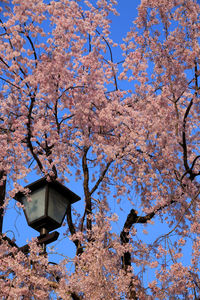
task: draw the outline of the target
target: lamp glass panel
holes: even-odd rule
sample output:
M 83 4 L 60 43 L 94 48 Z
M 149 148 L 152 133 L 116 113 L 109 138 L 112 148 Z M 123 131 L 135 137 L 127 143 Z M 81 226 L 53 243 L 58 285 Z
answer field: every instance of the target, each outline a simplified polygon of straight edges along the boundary
M 25 209 L 29 223 L 45 215 L 45 195 L 46 187 L 43 187 L 35 191 L 31 192 L 30 197 L 31 197 L 31 201 L 24 197 L 22 199 Z
M 49 188 L 49 199 L 48 212 L 48 216 L 55 220 L 56 221 L 60 224 L 61 224 L 63 218 L 66 212 L 67 206 L 69 202 L 66 197 L 62 195 L 62 194 L 50 187 Z

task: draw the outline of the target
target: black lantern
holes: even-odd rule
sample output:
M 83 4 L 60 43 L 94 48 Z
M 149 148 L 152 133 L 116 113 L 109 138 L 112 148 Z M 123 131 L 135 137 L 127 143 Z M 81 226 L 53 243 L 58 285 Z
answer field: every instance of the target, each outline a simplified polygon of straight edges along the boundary
M 46 234 L 51 231 L 61 226 L 67 210 L 67 206 L 80 200 L 80 197 L 59 182 L 55 180 L 56 181 L 47 181 L 45 177 L 26 186 L 30 190 L 30 194 L 31 202 L 22 192 L 18 192 L 15 196 L 15 199 L 24 205 L 24 210 L 25 216 L 29 226 L 40 232 L 41 235 Z

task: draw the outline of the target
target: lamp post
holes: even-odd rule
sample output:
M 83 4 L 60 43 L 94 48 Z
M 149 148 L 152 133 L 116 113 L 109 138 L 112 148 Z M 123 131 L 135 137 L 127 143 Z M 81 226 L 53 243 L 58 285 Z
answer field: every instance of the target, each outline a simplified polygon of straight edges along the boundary
M 14 198 L 22 204 L 26 219 L 29 226 L 40 232 L 40 236 L 38 238 L 39 244 L 42 244 L 44 249 L 47 243 L 48 244 L 56 240 L 60 234 L 56 231 L 50 234 L 49 232 L 58 228 L 61 227 L 63 221 L 67 210 L 67 206 L 80 200 L 81 198 L 62 184 L 56 180 L 54 181 L 47 181 L 46 178 L 42 178 L 26 186 L 30 191 L 29 195 L 30 199 L 21 192 L 17 193 Z

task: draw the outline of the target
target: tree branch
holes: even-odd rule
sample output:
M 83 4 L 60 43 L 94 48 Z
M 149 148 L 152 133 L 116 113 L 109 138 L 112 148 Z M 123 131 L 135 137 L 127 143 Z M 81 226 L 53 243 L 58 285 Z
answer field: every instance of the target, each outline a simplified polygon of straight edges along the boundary
M 2 233 L 3 227 L 4 210 L 3 206 L 4 204 L 5 199 L 6 185 L 6 175 L 5 171 L 0 171 L 0 234 Z
M 76 230 L 72 220 L 71 209 L 71 205 L 68 205 L 66 214 L 67 218 L 67 221 L 71 235 L 72 235 L 76 234 Z M 79 240 L 77 239 L 73 239 L 73 241 L 76 247 L 76 255 L 79 255 L 83 253 L 83 248 Z
M 30 150 L 33 157 L 37 163 L 40 170 L 43 171 L 43 167 L 41 162 L 37 155 L 35 154 L 33 146 L 31 140 L 32 135 L 31 132 L 31 124 L 32 112 L 35 100 L 35 96 L 31 96 L 31 101 L 28 114 L 27 131 L 28 131 L 27 136 L 27 144 Z
M 154 217 L 155 213 L 156 212 L 153 212 L 145 216 L 138 216 L 135 210 L 133 209 L 132 208 L 130 212 L 128 215 L 126 220 L 122 231 L 120 235 L 121 242 L 122 244 L 126 244 L 129 243 L 129 233 L 132 226 L 137 223 L 145 223 Z M 125 252 L 123 257 L 122 258 L 122 266 L 126 271 L 128 267 L 131 266 L 131 253 L 129 252 Z
M 87 229 L 90 230 L 92 229 L 92 224 L 91 219 L 89 215 L 90 215 L 92 211 L 91 200 L 91 194 L 89 190 L 89 172 L 87 164 L 87 155 L 89 148 L 85 146 L 83 150 L 84 151 L 82 159 L 82 166 L 84 178 L 84 190 L 86 206 L 87 222 Z
M 170 203 L 160 207 L 154 211 L 150 213 L 145 216 L 138 216 L 136 210 L 132 209 L 128 215 L 126 220 L 122 231 L 120 235 L 121 242 L 122 244 L 126 244 L 129 243 L 130 237 L 129 239 L 129 234 L 131 227 L 135 224 L 145 224 L 154 217 L 157 212 L 160 211 L 166 207 L 176 202 L 176 201 L 173 200 L 172 199 Z M 125 252 L 123 257 L 122 258 L 122 267 L 126 270 L 130 265 L 131 267 L 131 256 L 130 252 Z
M 101 174 L 98 180 L 90 192 L 90 196 L 91 195 L 95 192 L 99 185 L 102 181 L 104 178 L 104 177 L 110 166 L 113 161 L 112 159 L 110 162 L 108 162 L 105 168 Z
M 106 39 L 104 38 L 106 37 L 101 36 L 100 32 L 96 29 L 96 31 L 102 38 L 106 44 L 109 50 L 110 54 L 110 59 L 112 64 L 111 66 L 113 74 L 115 84 L 116 92 L 118 89 L 117 78 L 113 65 L 113 56 L 112 51 L 110 45 Z M 109 63 L 106 59 L 105 61 L 109 64 Z

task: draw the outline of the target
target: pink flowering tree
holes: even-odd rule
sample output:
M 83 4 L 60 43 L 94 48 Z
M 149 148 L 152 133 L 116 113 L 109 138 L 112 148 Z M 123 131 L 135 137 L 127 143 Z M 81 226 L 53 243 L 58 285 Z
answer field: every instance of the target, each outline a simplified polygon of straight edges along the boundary
M 199 120 L 200 32 L 200 7 L 196 0 L 142 0 L 138 10 L 138 15 L 120 47 L 125 59 L 121 62 L 113 60 L 113 49 L 117 46 L 111 38 L 110 28 L 111 16 L 117 13 L 115 9 L 116 0 L 82 1 L 63 0 L 55 1 L 27 0 L 13 0 L 11 5 L 3 4 L 1 9 L 0 30 L 0 138 L 2 147 L 0 153 L 0 219 L 1 229 L 7 202 L 22 188 L 18 182 L 26 178 L 27 174 L 34 171 L 50 180 L 60 179 L 66 182 L 71 175 L 82 185 L 85 206 L 83 211 L 73 214 L 70 206 L 66 216 L 68 237 L 76 248 L 76 256 L 72 259 L 74 266 L 73 271 L 69 271 L 70 258 L 66 258 L 57 265 L 51 265 L 35 241 L 30 242 L 28 254 L 21 251 L 14 242 L 2 235 L 0 243 L 0 296 L 4 299 L 50 299 L 54 297 L 61 299 L 197 299 L 200 295 L 199 261 L 200 243 L 200 184 Z M 113 205 L 120 211 L 122 205 L 129 208 L 123 221 L 112 210 Z M 150 225 L 157 234 L 157 239 L 137 234 L 141 228 L 145 234 Z M 143 280 L 144 272 L 150 272 L 150 278 Z M 168 230 L 162 233 L 160 226 L 162 222 Z M 6 183 L 12 183 L 13 189 L 6 188 Z M 115 222 L 120 230 L 119 234 L 114 229 Z M 190 263 L 184 263 L 189 254 Z

